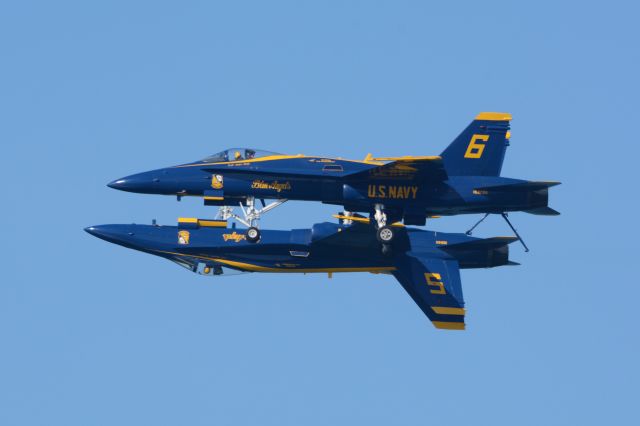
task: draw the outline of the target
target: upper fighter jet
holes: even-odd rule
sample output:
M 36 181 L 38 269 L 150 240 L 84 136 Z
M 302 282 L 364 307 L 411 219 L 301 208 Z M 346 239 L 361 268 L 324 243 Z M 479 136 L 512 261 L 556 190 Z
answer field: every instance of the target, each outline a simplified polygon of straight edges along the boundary
M 103 225 L 88 227 L 86 231 L 97 237 L 113 243 L 168 259 L 192 271 L 206 275 L 222 275 L 225 268 L 248 272 L 287 272 L 308 273 L 363 272 L 392 274 L 437 328 L 460 330 L 465 328 L 465 309 L 459 269 L 470 268 L 485 268 L 517 263 L 509 261 L 508 244 L 514 241 L 515 237 L 474 238 L 463 234 L 444 233 L 419 230 L 396 225 L 396 239 L 393 257 L 381 254 L 379 243 L 369 227 L 357 222 L 351 225 L 327 223 L 316 224 L 310 229 L 296 229 L 289 231 L 264 230 L 260 244 L 250 244 L 246 235 L 228 227 L 225 221 L 180 218 L 179 226 L 139 225 Z
M 287 155 L 245 148 L 232 148 L 195 162 L 154 170 L 121 178 L 108 184 L 112 188 L 131 192 L 183 196 L 202 196 L 206 205 L 219 205 L 222 219 L 235 218 L 249 227 L 246 234 L 249 242 L 256 242 L 261 238 L 257 226 L 260 215 L 288 200 L 306 200 L 344 206 L 346 221 L 352 220 L 350 212 L 368 212 L 376 228 L 379 241 L 389 245 L 394 237 L 394 229 L 390 224 L 401 221 L 408 225 L 424 225 L 427 217 L 478 213 L 491 214 L 501 214 L 519 238 L 518 234 L 507 218 L 507 212 L 522 211 L 538 215 L 556 215 L 560 213 L 548 207 L 548 189 L 560 182 L 519 180 L 500 176 L 506 149 L 509 144 L 511 115 L 507 113 L 483 112 L 438 156 L 415 156 L 375 158 L 370 154 L 361 161 L 302 155 Z M 231 207 L 239 204 L 245 217 L 236 216 Z M 262 208 L 256 208 L 255 199 L 262 201 Z M 277 200 L 267 205 L 263 199 Z

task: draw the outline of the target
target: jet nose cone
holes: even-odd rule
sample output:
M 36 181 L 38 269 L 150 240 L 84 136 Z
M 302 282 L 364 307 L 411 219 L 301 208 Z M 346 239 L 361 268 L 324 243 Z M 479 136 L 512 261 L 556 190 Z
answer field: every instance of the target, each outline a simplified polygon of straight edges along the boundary
M 108 187 L 119 190 L 124 191 L 138 193 L 155 193 L 160 180 L 156 175 L 159 173 L 156 171 L 152 171 L 132 175 L 115 180 L 107 184 Z
M 107 184 L 108 187 L 115 189 L 125 190 L 126 184 L 126 179 L 117 179 L 119 180 L 115 180 Z
M 106 235 L 106 231 L 104 226 L 92 226 L 84 228 L 85 232 L 86 232 L 96 237 L 104 239 Z
M 135 225 L 97 225 L 84 228 L 86 232 L 96 237 L 106 241 L 118 244 L 123 244 L 131 241 L 135 234 L 134 229 Z

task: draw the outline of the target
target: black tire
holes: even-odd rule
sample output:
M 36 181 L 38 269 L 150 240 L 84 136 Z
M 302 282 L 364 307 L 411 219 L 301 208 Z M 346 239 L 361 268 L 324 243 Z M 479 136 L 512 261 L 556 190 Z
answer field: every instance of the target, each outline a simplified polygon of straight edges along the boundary
M 390 244 L 393 240 L 395 236 L 394 230 L 389 226 L 383 226 L 377 230 L 377 234 L 376 234 L 378 241 L 384 244 Z
M 258 228 L 254 227 L 249 227 L 251 228 L 248 228 L 245 234 L 247 241 L 254 243 L 258 242 L 260 239 L 260 232 Z

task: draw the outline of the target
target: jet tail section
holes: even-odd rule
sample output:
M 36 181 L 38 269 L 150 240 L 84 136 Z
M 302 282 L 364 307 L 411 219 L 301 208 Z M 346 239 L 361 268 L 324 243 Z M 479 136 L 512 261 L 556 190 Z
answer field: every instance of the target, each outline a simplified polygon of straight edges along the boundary
M 458 262 L 454 260 L 437 259 L 422 257 L 415 253 L 410 252 L 396 259 L 396 269 L 393 274 L 403 287 L 433 324 L 437 328 L 442 329 L 465 330 L 465 310 Z
M 538 215 L 547 216 L 556 216 L 561 214 L 561 213 L 554 209 L 547 206 L 548 207 L 542 207 L 526 210 L 523 211 L 530 214 Z
M 518 240 L 517 237 L 495 237 L 483 239 L 476 239 L 460 243 L 440 246 L 440 249 L 444 251 L 457 260 L 461 268 L 487 268 L 505 265 L 509 264 L 509 250 L 508 245 Z
M 560 182 L 554 181 L 525 181 L 522 182 L 480 187 L 474 189 L 474 191 L 485 192 L 489 194 L 494 193 L 521 193 L 526 195 L 530 208 L 523 208 L 522 211 L 535 215 L 552 216 L 560 215 L 560 212 L 553 209 L 548 206 L 549 198 L 548 189 L 560 184 Z
M 441 154 L 447 174 L 451 176 L 499 176 L 500 174 L 510 134 L 510 121 L 513 117 L 507 113 L 482 112 L 468 126 Z

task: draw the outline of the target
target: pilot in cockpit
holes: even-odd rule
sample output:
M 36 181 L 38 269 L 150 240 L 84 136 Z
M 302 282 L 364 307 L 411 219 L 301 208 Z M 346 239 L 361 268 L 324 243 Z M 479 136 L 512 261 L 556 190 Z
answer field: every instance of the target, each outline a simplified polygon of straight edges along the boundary
M 248 149 L 244 152 L 246 153 L 246 158 L 247 160 L 252 159 L 255 157 L 256 152 L 254 150 Z
M 243 158 L 241 152 L 238 150 L 237 149 L 234 153 L 234 161 L 243 160 Z

